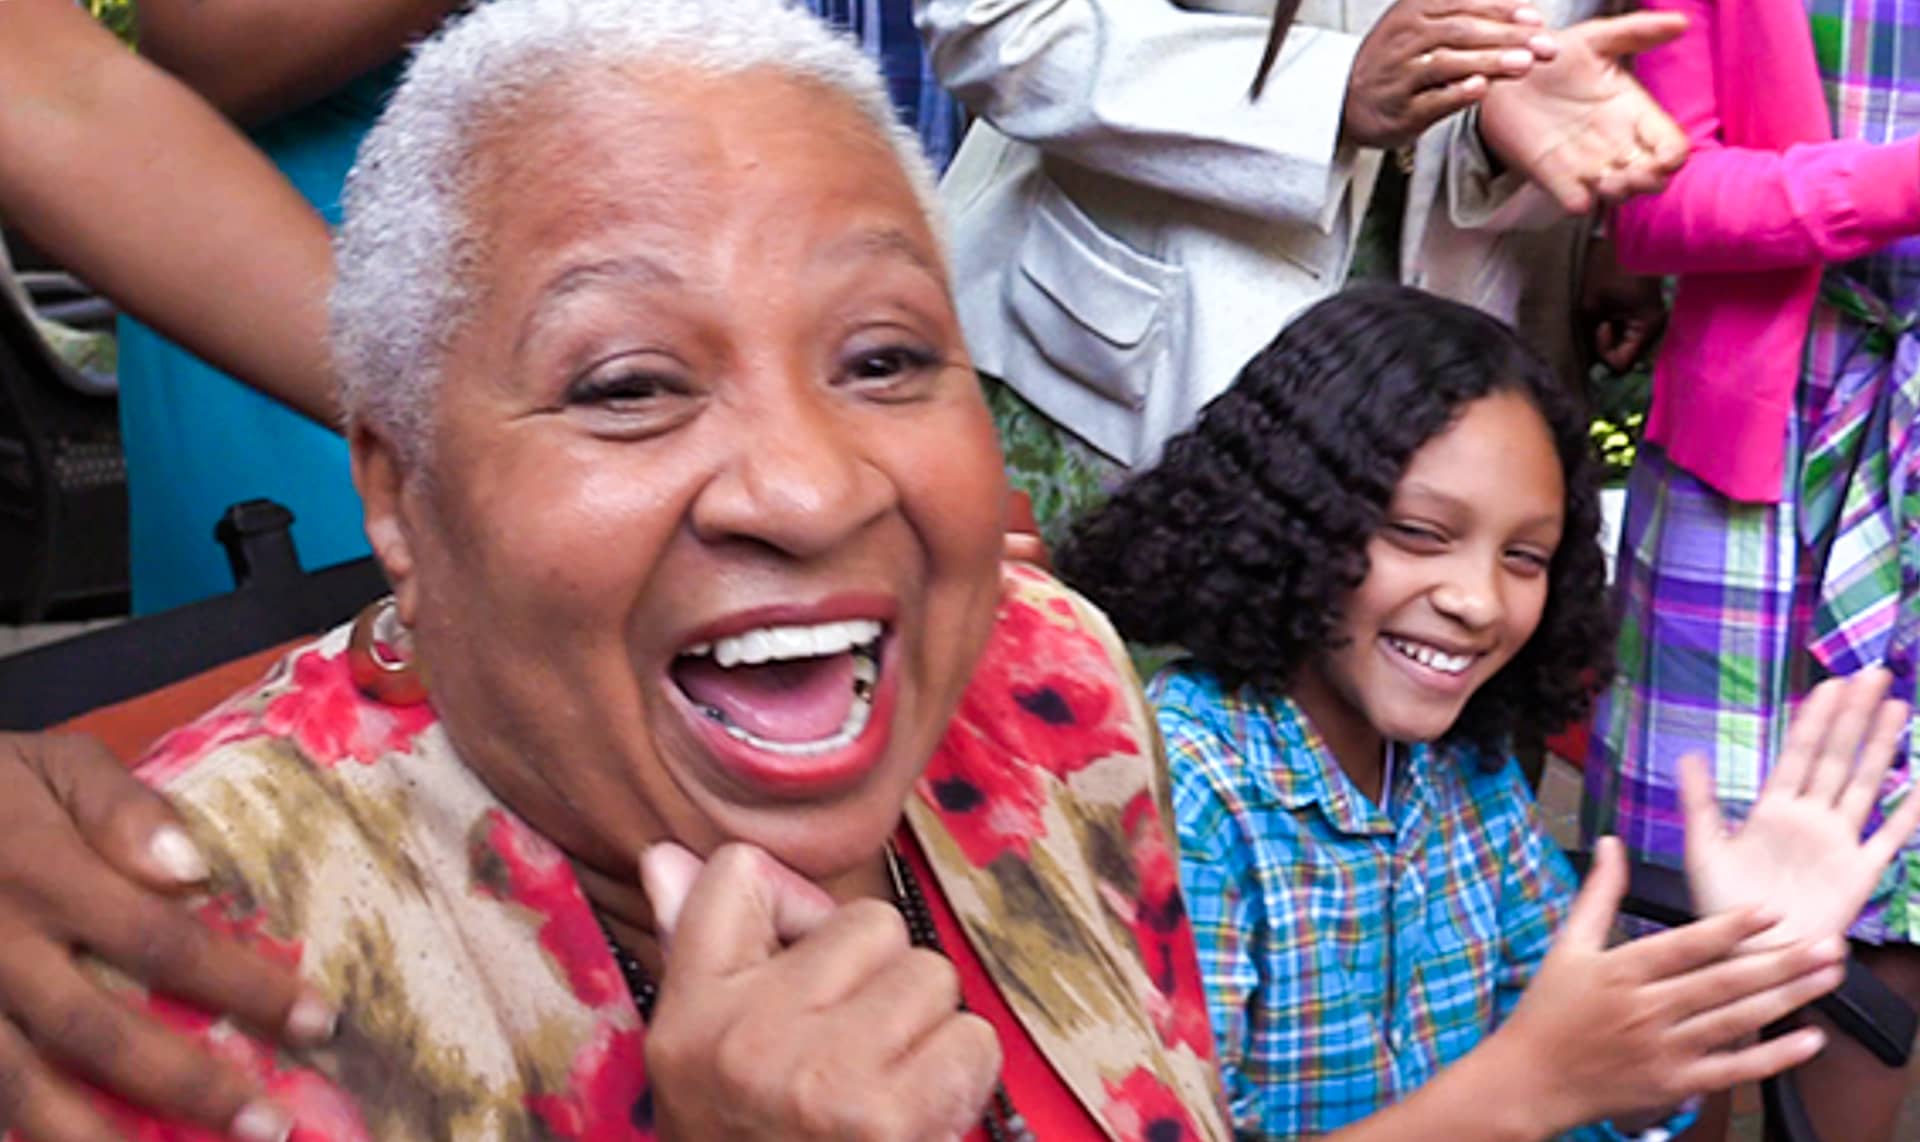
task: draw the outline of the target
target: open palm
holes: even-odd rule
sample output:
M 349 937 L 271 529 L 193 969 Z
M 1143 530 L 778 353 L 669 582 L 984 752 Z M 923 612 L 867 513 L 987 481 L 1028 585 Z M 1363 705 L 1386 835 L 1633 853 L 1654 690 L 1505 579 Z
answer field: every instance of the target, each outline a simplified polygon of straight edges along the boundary
M 1543 187 L 1569 212 L 1584 213 L 1598 201 L 1657 191 L 1688 156 L 1685 134 L 1625 68 L 1623 58 L 1674 39 L 1686 29 L 1685 18 L 1671 13 L 1639 13 L 1587 21 L 1558 32 L 1560 51 L 1552 61 L 1536 64 L 1524 78 L 1494 82 L 1481 102 L 1481 133 L 1493 154 Z
M 1705 916 L 1757 904 L 1781 919 L 1749 946 L 1770 946 L 1843 933 L 1859 913 L 1886 866 L 1920 822 L 1920 796 L 1908 796 L 1869 839 L 1861 834 L 1876 804 L 1908 716 L 1905 703 L 1885 699 L 1890 677 L 1878 669 L 1823 683 L 1807 696 L 1789 728 L 1784 749 L 1745 822 L 1732 834 L 1724 829 L 1705 760 L 1696 756 L 1683 759 L 1681 792 L 1686 814 L 1686 866 L 1697 912 Z

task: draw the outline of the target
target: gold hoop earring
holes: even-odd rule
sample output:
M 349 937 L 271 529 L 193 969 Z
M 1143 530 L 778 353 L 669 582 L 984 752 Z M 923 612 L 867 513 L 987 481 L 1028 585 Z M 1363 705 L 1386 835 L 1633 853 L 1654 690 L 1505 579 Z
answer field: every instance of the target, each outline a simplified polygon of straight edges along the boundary
M 426 702 L 428 695 L 425 679 L 417 665 L 400 651 L 410 642 L 410 634 L 399 620 L 394 599 L 388 596 L 364 607 L 354 619 L 347 654 L 350 675 L 356 687 L 365 695 L 388 705 L 411 706 Z

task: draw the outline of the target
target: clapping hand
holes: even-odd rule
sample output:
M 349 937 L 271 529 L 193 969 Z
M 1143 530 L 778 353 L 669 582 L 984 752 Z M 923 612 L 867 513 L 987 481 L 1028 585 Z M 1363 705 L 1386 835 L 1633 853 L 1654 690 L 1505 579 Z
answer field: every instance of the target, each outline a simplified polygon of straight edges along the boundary
M 1724 829 L 1707 763 L 1697 755 L 1682 759 L 1681 790 L 1686 816 L 1686 866 L 1697 911 L 1706 916 L 1762 904 L 1782 918 L 1743 948 L 1769 947 L 1842 934 L 1859 913 L 1886 867 L 1920 823 L 1920 798 L 1909 794 L 1869 838 L 1861 835 L 1876 804 L 1909 714 L 1906 703 L 1885 699 L 1891 678 L 1884 670 L 1871 669 L 1849 678 L 1824 681 L 1806 697 L 1788 729 L 1784 749 L 1745 822 L 1735 832 Z
M 1344 107 L 1342 138 L 1356 145 L 1385 148 L 1409 143 L 1432 123 L 1479 100 L 1488 92 L 1491 79 L 1523 76 L 1539 62 L 1553 58 L 1557 48 L 1538 10 L 1514 0 L 1398 0 L 1375 24 L 1360 45 L 1351 69 Z
M 1571 213 L 1585 213 L 1597 203 L 1657 191 L 1684 162 L 1689 150 L 1684 133 L 1626 69 L 1623 58 L 1675 39 L 1687 28 L 1683 15 L 1649 12 L 1583 22 L 1558 33 L 1559 51 L 1553 60 L 1536 65 L 1522 78 L 1494 84 L 1481 101 L 1481 135 L 1491 153 L 1541 186 Z
M 1609 932 L 1627 883 L 1627 863 L 1617 838 L 1601 838 L 1590 875 L 1532 982 L 1488 1045 L 1505 1060 L 1513 1102 L 1534 1117 L 1532 1135 L 1553 1137 L 1588 1121 L 1672 1105 L 1690 1095 L 1766 1077 L 1805 1061 L 1823 1046 L 1823 1032 L 1810 1028 L 1755 1043 L 1742 1040 L 1839 985 L 1844 944 L 1837 938 L 1788 944 L 1752 955 L 1728 954 L 1778 919 L 1777 909 L 1745 907 L 1625 944 L 1608 947 Z

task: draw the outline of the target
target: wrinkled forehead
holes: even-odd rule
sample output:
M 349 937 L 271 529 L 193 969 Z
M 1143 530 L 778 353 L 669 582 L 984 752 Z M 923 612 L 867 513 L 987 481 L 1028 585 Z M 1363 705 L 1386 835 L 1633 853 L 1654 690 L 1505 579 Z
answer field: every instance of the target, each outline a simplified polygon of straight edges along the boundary
M 713 214 L 755 197 L 858 202 L 870 213 L 893 212 L 901 230 L 924 235 L 932 256 L 938 256 L 935 228 L 890 142 L 845 94 L 811 78 L 768 67 L 718 75 L 677 68 L 616 67 L 559 76 L 477 120 L 469 138 L 465 208 L 476 239 L 537 214 L 547 216 L 538 237 L 551 238 L 575 223 L 628 221 L 675 229 L 711 224 Z

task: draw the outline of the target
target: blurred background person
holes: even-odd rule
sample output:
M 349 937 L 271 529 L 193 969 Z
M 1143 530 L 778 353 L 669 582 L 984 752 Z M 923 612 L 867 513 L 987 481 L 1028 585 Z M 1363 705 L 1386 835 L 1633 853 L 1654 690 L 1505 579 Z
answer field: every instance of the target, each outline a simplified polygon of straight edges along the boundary
M 1548 33 L 1591 6 L 1539 8 L 1502 0 L 1273 4 L 1268 0 L 1054 4 L 1031 0 L 919 0 L 915 8 L 940 76 L 978 117 L 942 186 L 955 237 L 956 283 L 964 328 L 989 387 L 1015 481 L 1030 491 L 1049 531 L 1128 469 L 1146 465 L 1288 317 L 1337 289 L 1352 274 L 1399 278 L 1513 318 L 1539 261 L 1522 241 L 1503 248 L 1499 232 L 1555 219 L 1559 207 L 1580 214 L 1598 198 L 1653 188 L 1685 155 L 1680 133 L 1618 65 L 1617 56 L 1677 35 L 1679 21 L 1645 14 Z M 1550 239 L 1556 334 L 1570 322 L 1568 237 Z M 1530 177 L 1551 193 L 1524 190 Z
M 1682 850 L 1678 759 L 1693 751 L 1714 756 L 1718 799 L 1732 816 L 1744 815 L 1784 748 L 1788 712 L 1815 681 L 1882 663 L 1893 673 L 1895 698 L 1913 700 L 1920 620 L 1920 336 L 1920 62 L 1906 47 L 1920 31 L 1920 7 L 1827 0 L 1656 0 L 1647 7 L 1686 16 L 1686 34 L 1637 61 L 1640 78 L 1686 130 L 1694 154 L 1664 192 L 1623 205 L 1613 222 L 1621 260 L 1630 271 L 1679 275 L 1674 312 L 1655 364 L 1648 434 L 1631 476 L 1617 576 L 1622 622 L 1618 680 L 1602 695 L 1586 778 L 1586 827 L 1618 833 L 1639 857 L 1679 864 Z M 1802 1072 L 1799 1082 L 1823 1138 L 1888 1139 L 1907 1078 L 1841 1041 Z M 1909 851 L 1851 928 L 1863 961 L 1910 1002 L 1920 1001 L 1920 864 Z

